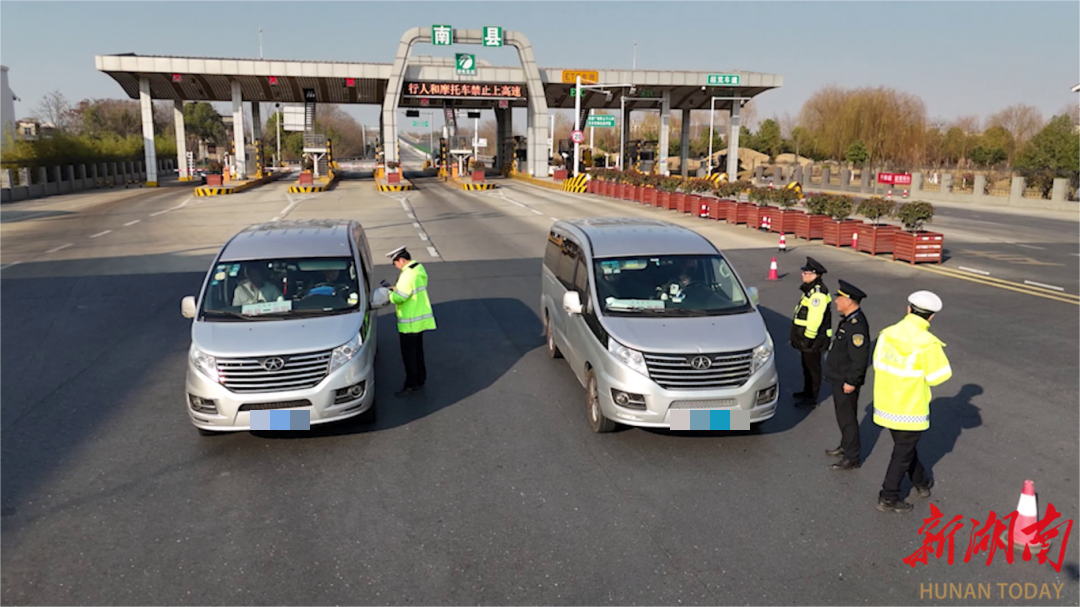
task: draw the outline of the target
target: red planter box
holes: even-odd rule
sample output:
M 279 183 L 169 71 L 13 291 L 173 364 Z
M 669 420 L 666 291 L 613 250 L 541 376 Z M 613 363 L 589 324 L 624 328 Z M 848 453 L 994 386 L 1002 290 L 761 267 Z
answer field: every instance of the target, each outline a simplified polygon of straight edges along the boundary
M 645 191 L 645 195 L 643 197 L 643 203 L 652 206 L 657 206 L 658 190 L 652 187 L 648 187 Z
M 795 220 L 795 236 L 806 240 L 823 239 L 824 222 L 830 217 L 827 215 L 812 215 L 804 213 Z
M 752 221 L 747 221 L 747 227 L 753 229 L 760 229 L 765 218 L 772 216 L 773 212 L 777 210 L 773 207 L 767 206 L 762 206 L 754 205 L 753 209 Z
M 672 192 L 670 196 L 670 203 L 666 210 L 680 210 L 682 207 L 685 194 L 681 192 Z
M 771 216 L 772 221 L 770 231 L 776 233 L 794 233 L 798 218 L 805 215 L 804 211 L 794 210 L 775 209 Z
M 893 260 L 909 261 L 913 265 L 917 263 L 934 263 L 941 264 L 942 258 L 944 237 L 941 233 L 922 231 L 913 233 L 901 230 L 897 230 L 894 234 Z
M 485 172 L 482 170 L 474 170 L 471 174 L 471 178 L 473 182 L 485 182 Z
M 701 199 L 699 217 L 711 219 L 715 220 L 719 218 L 719 213 L 720 203 L 719 199 L 708 197 L 702 197 Z
M 644 188 L 641 186 L 632 186 L 632 200 L 639 203 L 642 201 L 642 195 Z
M 736 214 L 737 201 L 729 199 L 721 199 L 718 202 L 716 219 L 723 221 L 729 221 L 730 223 L 734 223 Z
M 206 177 L 206 186 L 215 186 L 219 187 L 222 186 L 223 176 L 219 174 L 208 174 Z M 301 173 L 301 177 L 305 174 Z
M 753 224 L 757 217 L 758 207 L 751 203 L 742 203 L 740 202 L 735 204 L 735 214 L 728 214 L 728 222 L 737 224 Z
M 400 179 L 401 177 L 400 173 L 396 172 L 388 172 L 386 174 L 387 182 L 390 184 L 396 184 L 400 183 Z
M 823 229 L 823 236 L 824 244 L 840 247 L 851 246 L 852 242 L 852 236 L 855 232 L 858 226 L 864 222 L 857 220 L 845 220 L 838 222 L 831 218 L 824 220 Z
M 658 191 L 657 198 L 656 207 L 666 209 L 670 202 L 670 192 L 666 191 Z
M 619 198 L 623 200 L 632 200 L 631 196 L 632 192 L 631 190 L 632 186 L 625 184 L 620 184 Z
M 701 197 L 698 195 L 684 193 L 681 201 L 681 205 L 676 210 L 681 214 L 695 214 L 700 209 Z
M 567 179 L 568 174 L 568 170 L 564 169 L 558 169 L 553 172 L 553 179 L 556 181 L 561 181 Z
M 610 182 L 603 182 L 602 189 L 602 195 L 609 197 L 614 197 L 617 184 Z
M 875 256 L 881 253 L 892 253 L 894 248 L 894 239 L 896 232 L 900 230 L 899 226 L 866 224 L 864 223 L 857 227 L 858 238 L 856 250 L 863 252 L 867 252 Z

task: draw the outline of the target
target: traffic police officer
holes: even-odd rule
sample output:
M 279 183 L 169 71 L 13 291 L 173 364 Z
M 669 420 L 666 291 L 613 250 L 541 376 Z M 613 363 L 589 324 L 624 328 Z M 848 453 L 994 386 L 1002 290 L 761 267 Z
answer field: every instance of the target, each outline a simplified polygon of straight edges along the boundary
M 390 288 L 389 301 L 395 305 L 400 344 L 406 375 L 404 387 L 394 395 L 403 396 L 413 393 L 426 383 L 426 369 L 423 348 L 423 332 L 437 329 L 427 289 L 428 283 L 428 276 L 424 267 L 419 262 L 411 260 L 411 256 L 404 246 L 386 254 L 400 271 L 396 285 Z
M 930 291 L 918 291 L 909 296 L 907 314 L 900 322 L 883 330 L 879 336 L 874 353 L 875 384 L 873 422 L 890 430 L 895 444 L 876 508 L 880 511 L 903 513 L 912 510 L 912 505 L 900 499 L 900 485 L 905 475 L 909 476 L 916 492 L 922 498 L 929 497 L 932 480 L 918 460 L 916 447 L 922 432 L 929 428 L 931 387 L 942 384 L 952 376 L 951 366 L 943 351 L 944 344 L 928 330 L 931 320 L 942 308 L 942 300 Z
M 822 373 L 821 353 L 828 348 L 832 333 L 830 305 L 831 297 L 821 278 L 827 271 L 823 266 L 811 257 L 807 257 L 806 265 L 802 267 L 802 296 L 795 310 L 791 334 L 791 345 L 801 352 L 804 382 L 802 390 L 794 394 L 800 405 L 816 406 Z
M 857 411 L 860 389 L 864 382 L 870 356 L 869 327 L 860 302 L 867 296 L 864 292 L 847 282 L 840 279 L 835 302 L 837 309 L 842 315 L 829 351 L 824 370 L 824 376 L 831 386 L 838 425 L 841 432 L 841 446 L 826 452 L 829 456 L 842 456 L 841 460 L 830 467 L 836 471 L 861 467 L 861 449 Z

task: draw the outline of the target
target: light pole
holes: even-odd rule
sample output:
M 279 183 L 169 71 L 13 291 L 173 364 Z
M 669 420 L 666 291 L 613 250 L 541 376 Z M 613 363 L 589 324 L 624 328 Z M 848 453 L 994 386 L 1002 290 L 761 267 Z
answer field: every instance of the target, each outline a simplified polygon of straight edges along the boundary
M 281 145 L 280 132 L 281 118 L 280 103 L 276 103 L 275 106 L 277 138 L 277 150 L 275 163 L 277 166 L 281 166 Z

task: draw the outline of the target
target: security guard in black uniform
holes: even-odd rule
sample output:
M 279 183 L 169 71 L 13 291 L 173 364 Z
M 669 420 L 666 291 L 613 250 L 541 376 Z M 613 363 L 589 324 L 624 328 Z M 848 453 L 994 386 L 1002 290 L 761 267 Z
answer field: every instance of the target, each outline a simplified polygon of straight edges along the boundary
M 846 281 L 840 280 L 836 301 L 837 309 L 842 315 L 828 355 L 824 370 L 824 377 L 831 385 L 837 420 L 842 437 L 840 446 L 825 453 L 843 458 L 829 468 L 835 470 L 843 470 L 861 467 L 861 448 L 857 412 L 859 396 L 870 360 L 871 348 L 868 323 L 860 305 L 866 294 Z
M 791 334 L 791 345 L 801 352 L 804 383 L 802 390 L 794 394 L 798 405 L 816 406 L 822 373 L 821 353 L 829 348 L 829 340 L 832 336 L 830 303 L 831 297 L 821 278 L 827 271 L 822 265 L 811 257 L 807 257 L 806 265 L 802 269 L 801 299 L 795 310 Z

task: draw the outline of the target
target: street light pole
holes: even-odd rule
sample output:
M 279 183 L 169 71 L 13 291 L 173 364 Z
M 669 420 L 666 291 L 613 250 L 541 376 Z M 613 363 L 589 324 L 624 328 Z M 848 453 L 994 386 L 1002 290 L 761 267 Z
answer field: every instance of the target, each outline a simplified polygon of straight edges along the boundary
M 711 177 L 713 158 L 712 160 L 714 134 L 715 96 L 710 101 L 710 117 L 709 138 L 708 165 L 707 175 Z
M 624 163 L 626 126 L 623 122 L 626 120 L 625 103 L 626 95 L 620 95 L 620 116 L 619 120 L 620 138 L 620 154 L 618 158 L 619 171 L 625 170 Z
M 263 59 L 263 48 L 262 35 L 263 31 L 261 27 L 259 29 L 259 51 L 260 59 Z
M 580 131 L 580 109 L 582 92 L 581 87 L 581 75 L 576 76 L 575 105 L 575 132 Z M 580 146 L 575 137 L 574 144 L 574 166 L 573 175 L 578 177 L 580 157 Z
M 280 104 L 275 104 L 278 105 L 276 113 L 277 121 L 276 120 L 277 134 L 277 145 L 276 164 L 281 167 L 281 142 L 280 135 L 281 115 L 281 111 Z

